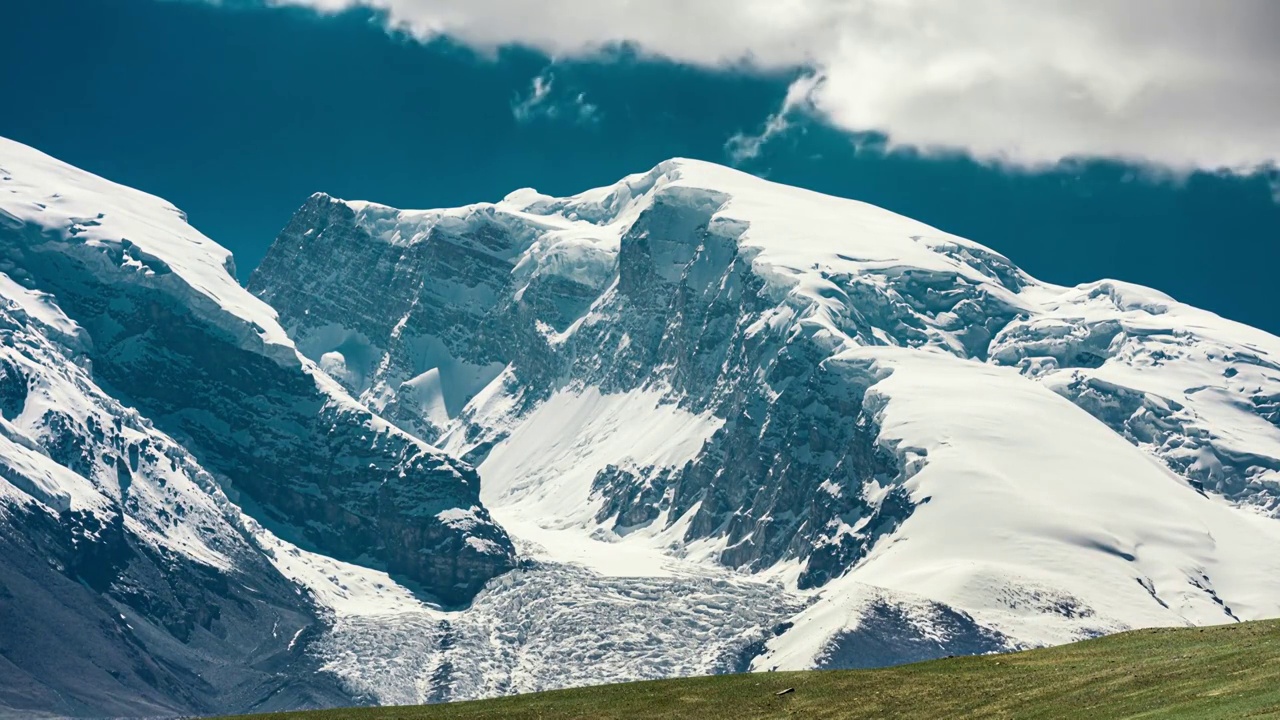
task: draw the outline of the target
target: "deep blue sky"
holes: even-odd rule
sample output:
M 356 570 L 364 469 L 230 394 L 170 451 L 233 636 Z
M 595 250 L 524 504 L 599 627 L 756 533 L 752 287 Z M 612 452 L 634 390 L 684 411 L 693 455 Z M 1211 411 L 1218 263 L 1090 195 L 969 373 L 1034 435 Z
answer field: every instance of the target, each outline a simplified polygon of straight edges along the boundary
M 102 175 L 165 197 L 187 211 L 192 224 L 235 252 L 243 281 L 292 212 L 314 190 L 406 207 L 448 206 L 498 198 L 525 185 L 559 196 L 606 183 L 676 155 L 726 162 L 725 141 L 737 131 L 754 132 L 780 103 L 790 78 L 709 72 L 632 58 L 554 66 L 554 98 L 569 99 L 580 93 L 598 109 L 589 123 L 566 116 L 517 121 L 511 109 L 549 62 L 534 52 L 512 51 L 487 59 L 441 42 L 425 45 L 389 35 L 366 13 L 320 18 L 299 10 L 240 9 L 154 0 L 0 0 L 0 133 Z M 1274 287 L 1280 266 L 1280 209 L 1267 178 L 1198 174 L 1177 183 L 1111 162 L 1077 163 L 1041 173 L 1010 172 L 958 158 L 928 158 L 856 147 L 851 136 L 812 122 L 769 143 L 744 169 L 781 181 L 878 204 L 996 248 L 1039 278 L 1068 285 L 1110 276 L 1149 285 L 1189 302 L 1280 334 Z

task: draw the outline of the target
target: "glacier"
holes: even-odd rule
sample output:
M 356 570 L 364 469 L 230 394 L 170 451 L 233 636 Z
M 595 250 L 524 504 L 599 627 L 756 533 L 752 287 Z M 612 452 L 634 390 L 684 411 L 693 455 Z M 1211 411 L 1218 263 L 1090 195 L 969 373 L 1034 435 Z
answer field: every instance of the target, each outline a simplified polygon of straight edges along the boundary
M 373 703 L 437 702 L 624 680 L 751 670 L 864 667 L 1054 644 L 1137 627 L 1225 623 L 1280 614 L 1280 339 L 1118 280 L 1063 287 L 1040 282 L 991 249 L 870 205 L 777 184 L 714 164 L 677 158 L 611 185 L 560 199 L 523 188 L 497 202 L 434 210 L 405 210 L 318 193 L 304 201 L 243 289 L 229 253 L 194 229 L 170 203 L 88 174 L 13 141 L 0 140 L 0 562 L 0 715 L 164 716 Z

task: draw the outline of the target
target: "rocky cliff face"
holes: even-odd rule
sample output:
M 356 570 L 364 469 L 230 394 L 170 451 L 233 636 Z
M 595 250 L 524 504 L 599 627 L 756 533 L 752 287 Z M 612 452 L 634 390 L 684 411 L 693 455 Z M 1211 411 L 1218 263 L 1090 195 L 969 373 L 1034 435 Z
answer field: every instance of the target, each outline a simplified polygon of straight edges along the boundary
M 509 424 L 466 404 L 492 382 L 518 402 L 505 416 L 519 415 L 560 388 L 592 386 L 614 393 L 658 386 L 671 403 L 726 420 L 687 467 L 612 465 L 593 480 L 599 522 L 616 530 L 692 516 L 684 539 L 723 538 L 722 563 L 761 569 L 791 557 L 807 561 L 802 586 L 819 584 L 845 570 L 908 514 L 913 503 L 896 488 L 902 465 L 875 443 L 874 419 L 862 412 L 861 392 L 876 378 L 828 360 L 844 346 L 879 345 L 935 348 L 965 358 L 1018 366 L 1157 455 L 1188 480 L 1239 500 L 1275 507 L 1280 450 L 1274 433 L 1248 448 L 1202 418 L 1206 411 L 1239 428 L 1266 420 L 1276 375 L 1269 361 L 1235 337 L 1186 319 L 1188 308 L 1164 317 L 1167 298 L 1150 305 L 1124 300 L 1122 284 L 1099 284 L 1068 293 L 1039 283 L 990 250 L 921 226 L 904 229 L 919 262 L 836 255 L 834 264 L 761 261 L 762 249 L 742 240 L 752 223 L 726 210 L 732 199 L 725 191 L 678 180 L 689 166 L 671 162 L 611 188 L 564 200 L 519 193 L 499 204 L 415 213 L 316 195 L 296 214 L 250 282 L 250 290 L 274 306 L 301 349 L 354 392 L 406 429 L 482 460 Z M 1189 352 L 1221 368 L 1197 365 L 1183 388 L 1174 369 Z M 1127 371 L 1117 383 L 1098 370 L 1110 360 Z M 1159 384 L 1140 382 L 1156 367 L 1164 366 Z
M 5 629 L 0 710 L 23 714 L 150 716 L 342 702 L 349 697 L 334 678 L 323 675 L 304 649 L 325 631 L 324 613 L 276 570 L 252 540 L 238 512 L 191 453 L 141 415 L 106 393 L 92 376 L 91 335 L 64 315 L 51 296 L 27 290 L 6 276 L 0 282 L 0 478 L 0 621 Z
M 863 541 L 822 542 L 822 529 L 841 519 L 891 529 L 909 505 L 902 497 L 862 504 L 860 478 L 891 477 L 901 469 L 874 446 L 873 419 L 860 414 L 860 391 L 876 379 L 827 362 L 841 348 L 857 345 L 935 348 L 963 358 L 1019 367 L 1165 461 L 1177 474 L 1227 497 L 1273 509 L 1280 495 L 1280 443 L 1273 431 L 1277 367 L 1266 349 L 1275 339 L 1122 283 L 1104 282 L 1069 290 L 1041 284 L 986 248 L 920 225 L 902 230 L 924 260 L 815 254 L 778 263 L 760 259 L 781 253 L 742 239 L 753 223 L 727 209 L 733 199 L 696 163 L 674 161 L 610 187 L 562 200 L 522 191 L 497 204 L 417 213 L 316 195 L 296 214 L 250 282 L 250 289 L 279 310 L 283 324 L 306 354 L 407 430 L 471 453 L 479 461 L 496 437 L 466 404 L 495 379 L 523 412 L 559 388 L 591 386 L 613 393 L 659 386 L 672 403 L 728 420 L 705 446 L 703 459 L 686 468 L 611 468 L 593 484 L 605 504 L 599 519 L 630 527 L 668 513 L 669 522 L 697 508 L 686 539 L 722 534 L 730 540 L 721 560 L 736 566 L 764 567 L 818 545 L 844 558 L 813 568 L 812 581 L 838 573 L 866 549 Z M 818 484 L 788 478 L 819 478 L 840 491 L 784 523 L 779 517 L 815 496 Z M 779 494 L 773 500 L 741 494 L 759 486 Z
M 32 186 L 25 207 L 15 207 L 2 239 L 3 264 L 18 282 L 55 296 L 58 306 L 86 332 L 85 352 L 95 375 L 166 432 L 182 440 L 210 471 L 260 506 L 269 519 L 293 526 L 306 541 L 336 556 L 353 559 L 366 555 L 419 582 L 448 603 L 464 602 L 489 578 L 512 566 L 512 546 L 480 505 L 474 472 L 372 414 L 296 354 L 264 307 L 248 318 L 227 308 L 229 300 L 248 304 L 224 269 L 217 287 L 202 286 L 182 271 L 193 261 L 164 255 L 196 233 L 178 219 L 170 235 L 155 231 L 154 248 L 130 236 L 129 209 L 112 207 L 108 193 L 43 197 L 44 189 Z M 152 212 L 172 217 L 175 211 L 162 206 Z
M 428 596 L 448 605 L 467 602 L 490 579 L 514 566 L 514 548 L 480 503 L 475 471 L 378 417 L 296 352 L 270 312 L 235 283 L 227 252 L 193 230 L 178 211 L 159 199 L 101 180 L 10 141 L 0 141 L 0 446 L 4 558 L 0 565 L 4 621 L 12 639 L 44 632 L 60 621 L 81 633 L 59 634 L 55 644 L 5 642 L 6 705 L 67 714 L 149 715 L 325 705 L 351 699 L 305 650 L 324 631 L 329 614 L 279 571 L 262 538 L 282 537 L 336 557 L 383 568 L 416 583 Z
M 602 504 L 596 518 L 613 531 L 686 518 L 685 542 L 714 538 L 727 544 L 718 557 L 732 567 L 762 569 L 796 557 L 807 562 L 801 586 L 819 585 L 846 569 L 910 512 L 911 502 L 895 485 L 896 461 L 876 445 L 874 421 L 861 413 L 861 394 L 870 380 L 857 371 L 823 364 L 834 348 L 832 337 L 800 321 L 807 308 L 779 306 L 776 290 L 752 270 L 751 253 L 738 245 L 745 224 L 712 219 L 729 197 L 713 190 L 667 185 L 678 170 L 671 164 L 632 181 L 624 193 L 650 196 L 623 231 L 578 220 L 560 228 L 558 216 L 510 208 L 480 206 L 417 214 L 314 195 L 291 221 L 248 286 L 276 309 L 300 348 L 369 404 L 410 431 L 435 440 L 453 432 L 455 447 L 476 462 L 505 430 L 466 404 L 495 380 L 527 409 L 562 388 L 593 386 L 614 394 L 659 387 L 667 400 L 691 412 L 727 418 L 694 460 L 682 467 L 640 466 L 631 461 L 600 471 L 591 486 Z M 584 206 L 558 210 L 615 220 L 601 207 Z M 871 493 L 866 483 L 884 483 L 884 493 Z M 841 535 L 837 528 L 856 526 L 861 530 Z

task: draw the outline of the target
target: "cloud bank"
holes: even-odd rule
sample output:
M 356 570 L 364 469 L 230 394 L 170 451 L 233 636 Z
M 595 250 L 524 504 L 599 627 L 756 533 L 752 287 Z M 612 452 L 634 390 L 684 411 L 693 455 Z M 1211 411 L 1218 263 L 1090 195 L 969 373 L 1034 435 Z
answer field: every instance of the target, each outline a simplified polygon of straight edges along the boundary
M 484 52 L 512 44 L 533 48 L 557 58 L 606 57 L 609 49 L 624 43 L 646 54 L 693 65 L 737 71 L 804 70 L 781 110 L 756 137 L 738 137 L 737 151 L 748 155 L 772 134 L 785 131 L 788 113 L 811 112 L 842 129 L 885 133 L 893 145 L 960 150 L 985 160 L 1032 166 L 1078 156 L 1118 157 L 1180 168 L 1250 169 L 1280 161 L 1280 3 L 1270 0 L 722 0 L 268 0 L 332 13 L 361 5 L 382 10 L 391 24 L 424 39 L 446 36 Z

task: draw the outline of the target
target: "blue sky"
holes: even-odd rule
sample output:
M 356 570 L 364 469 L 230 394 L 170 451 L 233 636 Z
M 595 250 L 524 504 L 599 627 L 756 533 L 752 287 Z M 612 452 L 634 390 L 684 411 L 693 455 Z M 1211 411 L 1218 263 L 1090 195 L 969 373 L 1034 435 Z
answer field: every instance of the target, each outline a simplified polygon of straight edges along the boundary
M 307 9 L 142 0 L 9 0 L 0 11 L 7 41 L 0 45 L 0 97 L 6 98 L 0 133 L 120 182 L 164 196 L 186 210 L 194 225 L 235 252 L 243 281 L 292 212 L 314 190 L 406 207 L 448 206 L 498 198 L 521 186 L 563 195 L 612 181 L 678 155 L 732 163 L 775 180 L 868 201 L 985 243 L 1044 280 L 1069 284 L 1110 277 L 1151 285 L 1177 298 L 1280 333 L 1273 288 L 1280 263 L 1280 204 L 1275 199 L 1276 172 L 1161 172 L 1109 160 L 1007 163 L 974 162 L 965 154 L 888 149 L 883 135 L 857 132 L 839 97 L 813 96 L 805 102 L 824 111 L 791 113 L 751 158 L 731 138 L 759 133 L 807 71 L 781 62 L 744 68 L 671 52 L 662 60 L 646 50 L 548 55 L 547 42 L 496 51 L 468 36 L 424 38 L 386 32 L 382 17 L 361 8 L 320 16 Z M 1106 148 L 1128 136 L 1086 139 L 1059 132 L 1067 147 Z M 1178 142 L 1138 148 L 1164 161 L 1183 162 Z M 985 158 L 989 127 L 955 136 Z M 886 121 L 907 133 L 927 132 L 889 114 Z M 1232 145 L 1221 157 L 1251 152 L 1249 145 Z M 1203 130 L 1185 128 L 1188 144 Z M 1221 130 L 1245 138 L 1250 128 Z

